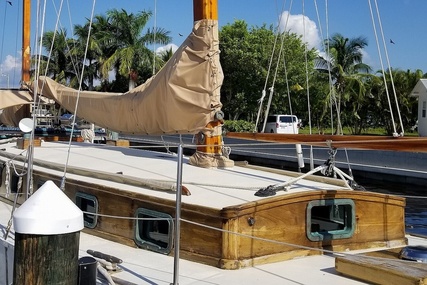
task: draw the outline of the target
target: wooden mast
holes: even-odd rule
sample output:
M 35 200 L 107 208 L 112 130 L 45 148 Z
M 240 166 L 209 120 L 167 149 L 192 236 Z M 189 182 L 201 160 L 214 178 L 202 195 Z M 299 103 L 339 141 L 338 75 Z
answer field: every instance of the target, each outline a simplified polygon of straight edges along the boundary
M 194 22 L 205 19 L 218 20 L 217 0 L 193 0 L 193 14 Z M 220 135 L 212 135 L 214 136 L 207 135 L 203 135 L 200 133 L 196 136 L 197 140 L 196 144 L 198 145 L 197 150 L 204 153 L 213 154 L 221 154 L 221 149 L 219 146 L 222 140 Z M 211 130 L 216 127 L 220 127 L 221 123 L 220 121 L 212 121 L 205 127 Z
M 215 163 L 203 166 L 206 167 L 229 167 L 234 165 L 234 162 L 223 156 L 223 142 L 222 135 L 223 113 L 220 111 L 215 114 L 215 119 L 207 124 L 205 130 L 196 135 L 197 152 L 206 158 L 206 161 L 217 161 Z M 218 21 L 218 9 L 217 0 L 193 0 L 193 14 L 194 22 L 202 20 L 207 20 Z M 204 164 L 199 162 L 194 162 L 194 165 L 202 166 Z M 218 29 L 213 29 L 216 33 L 215 38 L 218 38 Z M 207 157 L 214 158 L 211 160 Z M 193 163 L 191 159 L 189 163 Z
M 21 84 L 21 88 L 26 88 L 30 81 L 30 67 L 31 61 L 30 42 L 31 6 L 31 0 L 24 0 L 23 11 L 23 23 L 22 46 L 22 65 Z
M 193 14 L 194 22 L 205 19 L 218 20 L 218 11 L 217 0 L 193 0 Z M 214 136 L 198 134 L 197 139 L 197 150 L 204 153 L 213 154 L 221 154 L 221 149 L 220 145 L 222 140 L 221 135 L 212 135 Z M 220 127 L 221 123 L 219 120 L 208 123 L 206 128 L 211 130 L 216 127 Z
M 218 19 L 218 9 L 217 0 L 194 0 L 193 3 L 193 9 L 194 17 L 193 15 L 194 21 L 205 19 L 219 20 Z

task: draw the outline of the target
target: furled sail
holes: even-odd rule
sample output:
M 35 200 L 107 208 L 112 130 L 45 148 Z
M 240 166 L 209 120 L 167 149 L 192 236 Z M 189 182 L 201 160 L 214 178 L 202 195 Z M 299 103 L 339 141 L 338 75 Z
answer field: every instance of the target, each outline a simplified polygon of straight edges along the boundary
M 26 105 L 31 104 L 33 100 L 31 96 L 27 90 L 0 90 L 0 107 L 1 111 L 0 118 L 0 122 L 5 125 L 12 126 L 18 126 L 20 120 L 25 117 L 26 112 L 27 108 Z
M 222 105 L 220 101 L 220 89 L 223 79 L 223 75 L 219 60 L 218 24 L 216 20 L 204 19 L 195 22 L 192 32 L 168 62 L 158 73 L 143 84 L 124 94 L 80 91 L 59 84 L 47 77 L 39 77 L 38 88 L 44 96 L 53 99 L 67 110 L 75 112 L 76 101 L 79 95 L 79 101 L 76 113 L 78 117 L 102 127 L 124 134 L 149 134 L 154 135 L 184 133 L 196 133 L 204 129 L 209 122 L 214 121 L 216 113 L 220 112 Z

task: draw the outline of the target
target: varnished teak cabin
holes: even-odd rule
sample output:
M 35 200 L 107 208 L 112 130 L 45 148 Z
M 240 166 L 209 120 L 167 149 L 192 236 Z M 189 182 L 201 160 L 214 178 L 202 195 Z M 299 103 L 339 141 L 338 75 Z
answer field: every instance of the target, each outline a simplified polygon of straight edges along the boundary
M 299 182 L 287 191 L 278 192 L 276 196 L 262 198 L 254 196 L 256 189 L 290 179 L 292 174 L 284 171 L 252 166 L 236 166 L 231 169 L 206 169 L 189 165 L 185 159 L 183 167 L 183 186 L 187 187 L 190 195 L 182 197 L 181 231 L 180 252 L 181 257 L 226 269 L 236 269 L 247 266 L 284 260 L 306 255 L 321 254 L 317 249 L 340 251 L 386 246 L 406 245 L 404 217 L 405 200 L 399 197 L 363 191 L 347 190 L 334 179 L 315 177 Z M 175 191 L 151 190 L 154 181 L 173 184 L 176 178 L 177 157 L 160 153 L 108 146 L 82 144 L 76 143 L 72 147 L 66 182 L 65 192 L 85 213 L 85 230 L 96 235 L 132 246 L 137 246 L 172 256 L 175 209 Z M 43 142 L 34 155 L 34 190 L 48 180 L 52 180 L 59 186 L 62 175 L 59 163 L 66 154 L 66 146 L 60 142 Z M 0 160 L 4 163 L 21 152 L 14 143 L 4 145 L 5 150 L 0 153 Z M 17 177 L 12 179 L 12 191 L 16 194 Z M 3 200 L 13 201 L 14 195 L 2 195 Z M 134 220 L 133 218 L 157 218 L 153 220 Z M 3 182 L 7 170 L 3 167 Z M 4 183 L 1 192 L 5 193 Z

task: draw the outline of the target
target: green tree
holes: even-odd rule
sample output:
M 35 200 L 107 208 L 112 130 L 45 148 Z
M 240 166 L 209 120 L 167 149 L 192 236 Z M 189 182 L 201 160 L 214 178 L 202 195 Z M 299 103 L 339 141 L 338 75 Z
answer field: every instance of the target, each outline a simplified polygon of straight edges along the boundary
M 75 76 L 75 70 L 76 70 L 73 66 L 73 62 L 70 51 L 74 44 L 74 39 L 67 38 L 67 34 L 65 30 L 60 30 L 57 32 L 49 31 L 43 34 L 42 43 L 43 48 L 47 51 L 47 55 L 44 54 L 40 55 L 35 55 L 36 58 L 40 57 L 40 72 L 42 75 L 46 74 L 46 75 L 63 84 L 67 84 L 70 79 Z
M 381 88 L 378 88 L 375 99 L 375 103 L 376 125 L 383 126 L 385 129 L 388 135 L 392 135 L 395 130 L 399 133 L 408 129 L 415 124 L 418 114 L 418 105 L 417 98 L 410 95 L 412 90 L 420 78 L 423 78 L 423 74 L 421 70 L 417 70 L 413 72 L 409 70 L 405 71 L 397 69 L 392 69 L 391 75 L 389 70 L 384 72 L 387 89 L 384 84 L 384 78 L 382 73 L 378 78 L 381 82 Z M 403 131 L 400 126 L 400 118 L 405 129 Z M 397 104 L 394 96 L 394 92 L 396 92 Z
M 167 62 L 173 55 L 174 53 L 172 49 L 172 47 L 168 48 L 170 49 L 164 50 L 164 51 L 160 53 L 160 58 L 163 64 Z
M 327 84 L 332 84 L 332 88 L 328 95 L 330 97 L 324 102 L 328 102 L 336 108 L 337 134 L 342 134 L 342 127 L 343 123 L 341 119 L 349 123 L 354 125 L 354 120 L 360 120 L 358 112 L 367 90 L 364 86 L 364 81 L 366 74 L 372 69 L 363 62 L 363 55 L 362 51 L 367 45 L 367 40 L 363 37 L 358 37 L 350 39 L 343 36 L 338 33 L 333 35 L 330 39 L 325 40 L 326 51 L 327 55 L 326 58 L 318 58 L 316 67 L 318 71 L 326 72 L 330 72 L 332 81 Z M 347 107 L 342 112 L 342 107 Z M 356 129 L 361 130 L 358 126 Z
M 109 71 L 116 70 L 116 76 L 121 76 L 127 78 L 129 83 L 129 88 L 132 88 L 137 82 L 139 73 L 144 73 L 144 69 L 151 69 L 153 65 L 153 53 L 146 45 L 155 43 L 164 44 L 169 43 L 171 39 L 168 32 L 161 28 L 153 29 L 148 29 L 146 33 L 142 35 L 142 32 L 152 14 L 150 11 L 143 11 L 135 14 L 131 13 L 129 14 L 124 10 L 115 9 L 107 11 L 108 33 L 102 37 L 105 45 L 107 44 L 106 49 L 113 53 L 102 62 L 101 70 L 103 78 L 108 78 Z
M 94 80 L 100 79 L 100 64 L 104 55 L 102 41 L 98 40 L 100 37 L 100 31 L 104 34 L 104 18 L 97 16 L 93 22 L 91 28 L 91 35 L 88 42 L 89 29 L 90 25 L 89 19 L 84 25 L 74 25 L 74 35 L 77 37 L 76 44 L 72 50 L 72 54 L 78 64 L 78 70 L 83 70 L 83 64 L 85 68 L 84 67 L 83 85 L 86 81 L 88 90 L 94 90 Z M 80 78 L 80 71 L 71 82 L 72 87 L 78 86 Z M 85 56 L 86 46 L 88 43 L 86 56 Z M 86 62 L 83 61 L 86 57 Z
M 222 95 L 223 109 L 227 117 L 234 120 L 241 119 L 254 122 L 257 116 L 259 106 L 259 102 L 266 80 L 270 61 L 273 62 L 273 68 L 280 62 L 275 84 L 273 100 L 270 113 L 284 113 L 289 109 L 287 87 L 305 82 L 305 48 L 300 37 L 294 34 L 285 33 L 280 35 L 284 37 L 285 44 L 280 59 L 278 50 L 271 56 L 275 39 L 275 34 L 272 27 L 267 28 L 266 26 L 248 28 L 247 22 L 237 19 L 234 23 L 223 26 L 220 32 L 221 63 L 225 77 L 222 89 Z M 293 95 L 299 94 L 297 90 L 291 90 L 293 103 L 298 105 L 296 112 L 307 113 L 307 105 L 301 104 L 299 98 Z M 308 59 L 312 61 L 314 57 L 314 51 L 310 49 Z M 286 68 L 288 75 L 288 82 L 286 82 L 285 69 L 283 62 L 286 62 Z M 267 88 L 273 84 L 272 76 L 268 82 Z

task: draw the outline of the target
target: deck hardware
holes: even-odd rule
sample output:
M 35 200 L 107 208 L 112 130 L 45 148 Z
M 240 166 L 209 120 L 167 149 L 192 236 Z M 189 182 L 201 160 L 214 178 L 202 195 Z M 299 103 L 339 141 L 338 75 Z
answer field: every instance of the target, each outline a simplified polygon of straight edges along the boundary
M 253 217 L 249 217 L 248 220 L 248 222 L 249 226 L 253 226 L 255 223 L 255 219 Z

